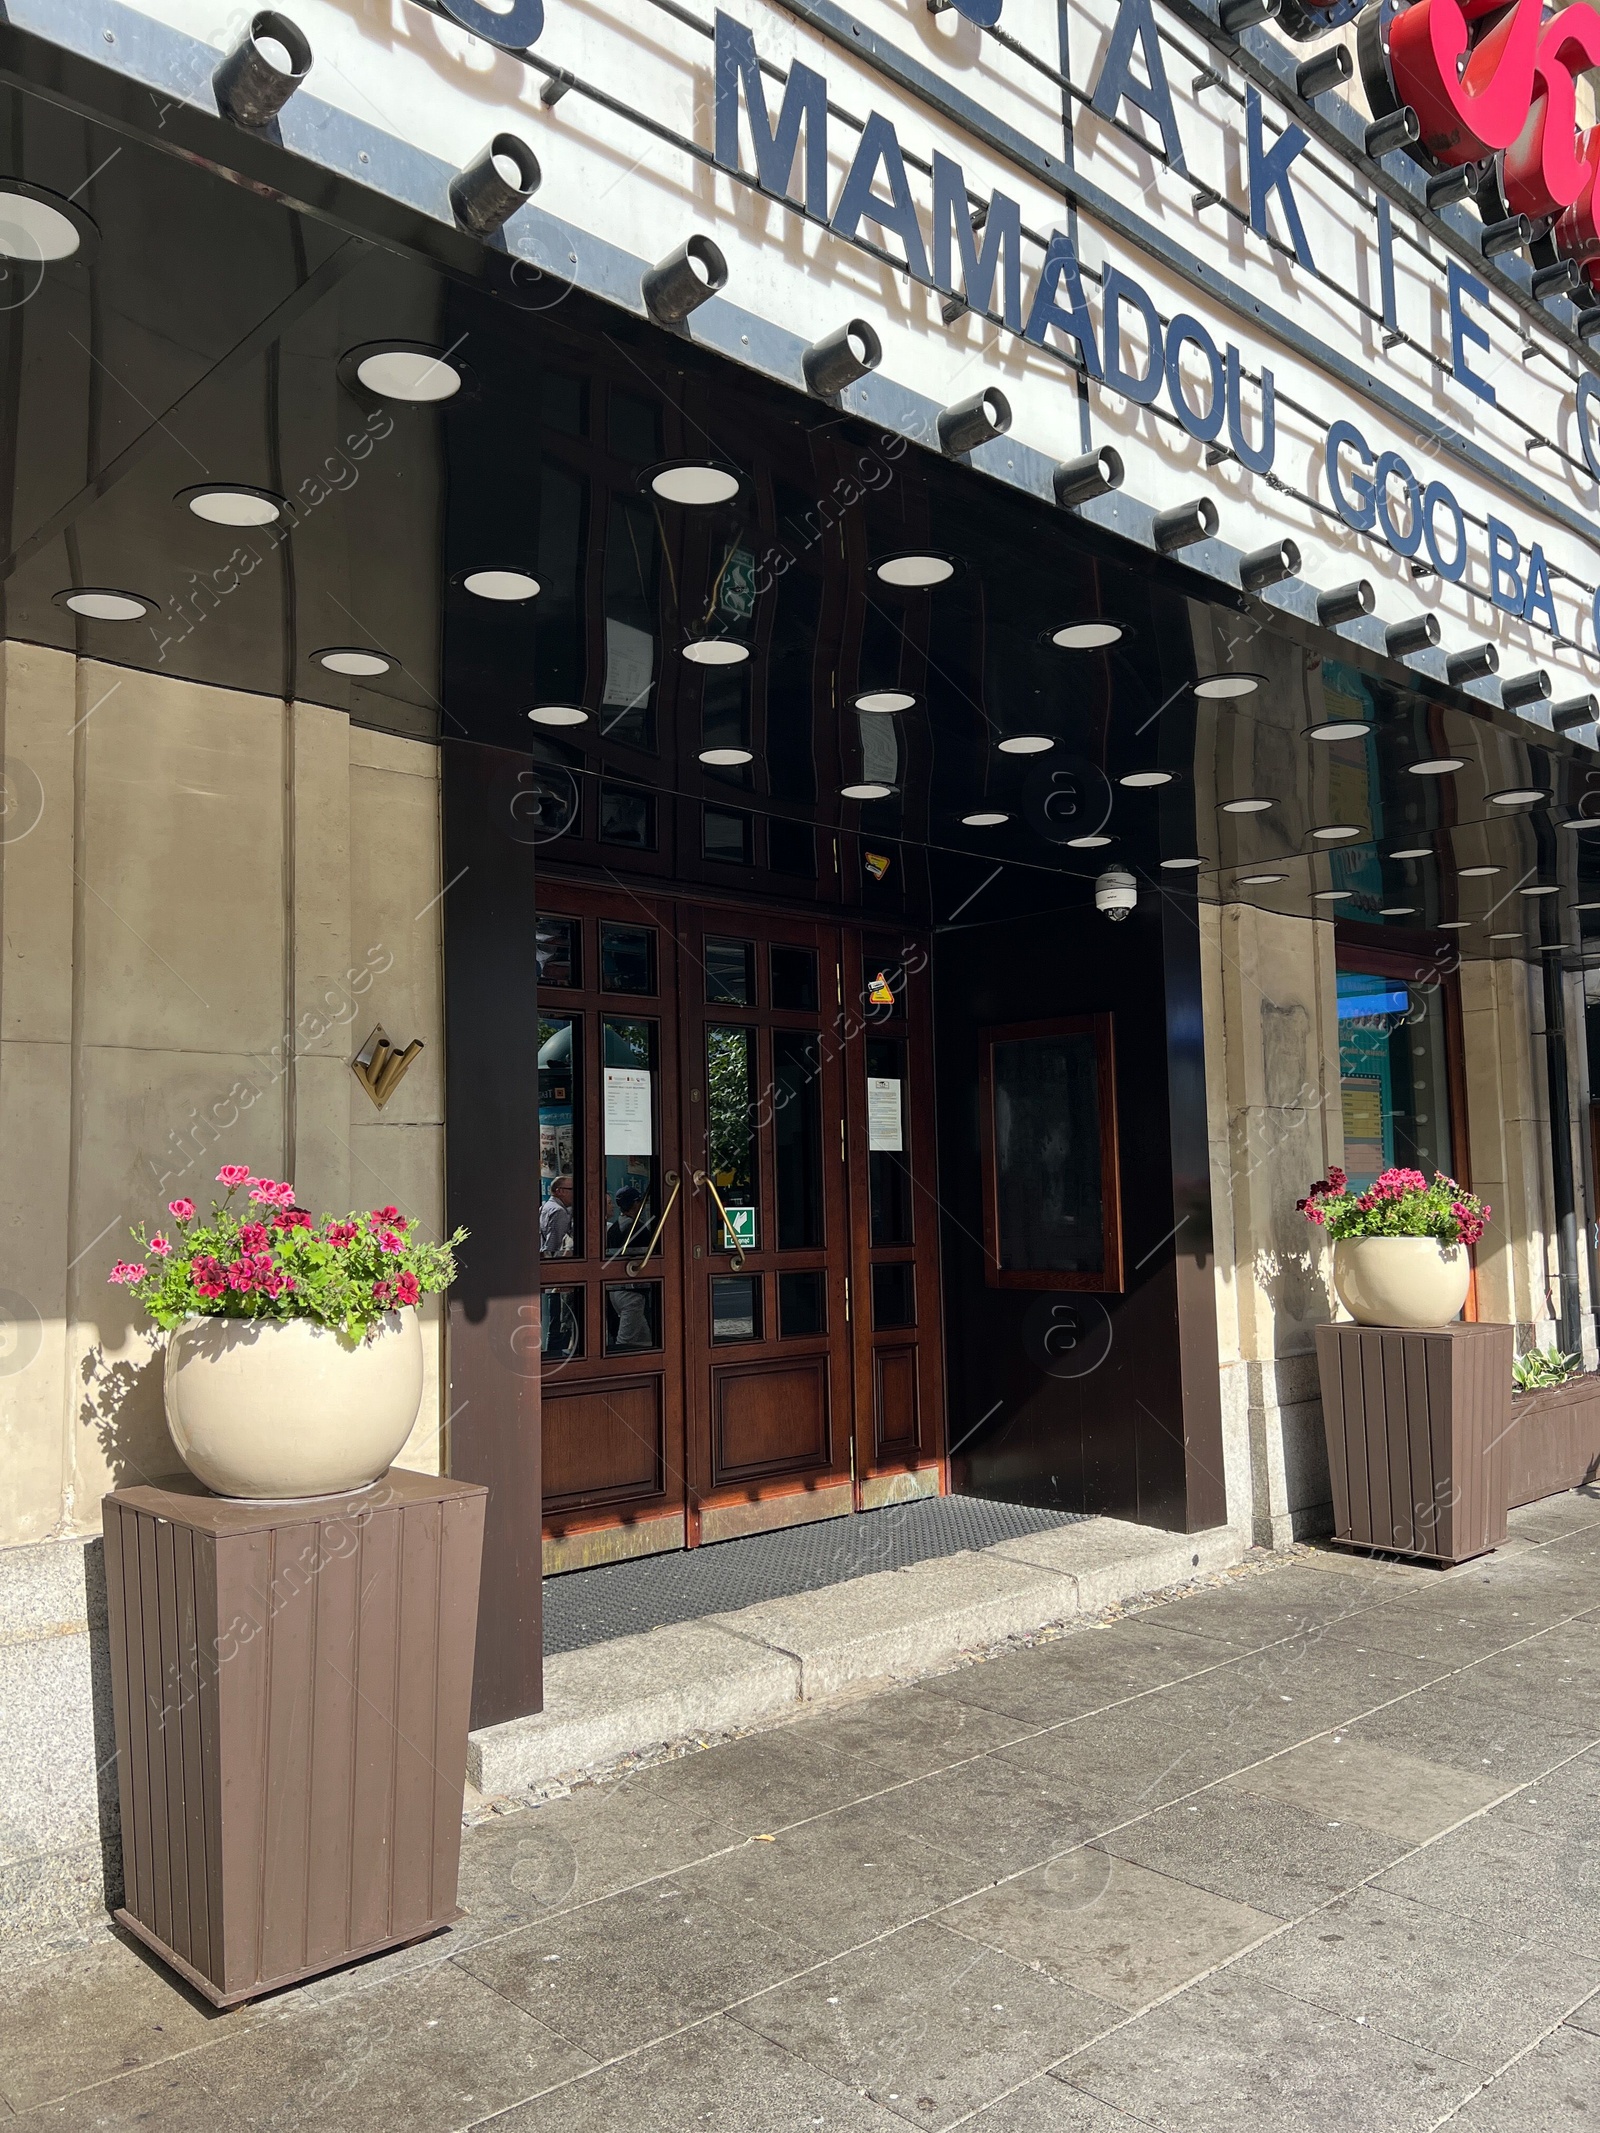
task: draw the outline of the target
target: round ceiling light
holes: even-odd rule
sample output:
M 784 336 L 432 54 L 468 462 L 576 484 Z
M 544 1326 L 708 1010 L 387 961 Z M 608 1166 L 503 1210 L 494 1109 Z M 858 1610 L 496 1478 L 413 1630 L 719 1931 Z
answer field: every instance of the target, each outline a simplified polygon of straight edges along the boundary
M 1162 860 L 1158 863 L 1165 870 L 1190 870 L 1203 868 L 1208 862 L 1201 856 L 1177 856 Z
M 1440 930 L 1465 930 L 1470 927 L 1472 920 L 1456 920 L 1454 921 L 1439 921 Z
M 1118 781 L 1121 786 L 1132 789 L 1154 788 L 1173 782 L 1173 773 L 1160 770 L 1151 770 L 1125 774 Z
M 91 219 L 71 201 L 15 178 L 0 181 L 0 257 L 35 266 L 57 263 L 92 249 L 98 233 Z
M 876 574 L 883 583 L 902 589 L 925 589 L 945 582 L 954 575 L 955 564 L 949 557 L 933 553 L 913 552 L 885 557 L 874 566 Z
M 589 721 L 589 712 L 581 707 L 552 703 L 531 708 L 527 715 L 531 721 L 548 727 L 567 727 L 580 725 Z
M 1520 931 L 1502 931 L 1491 933 L 1490 937 L 1491 941 L 1521 941 L 1524 937 Z
M 1600 828 L 1600 817 L 1580 817 L 1571 817 L 1563 823 L 1563 827 L 1570 830 L 1584 830 Z
M 712 747 L 699 752 L 698 759 L 701 763 L 713 767 L 737 766 L 747 764 L 753 760 L 752 750 L 736 747 Z
M 1007 822 L 1010 818 L 1008 813 L 996 810 L 972 812 L 960 818 L 964 826 L 979 828 L 998 826 Z
M 857 695 L 854 700 L 854 707 L 857 711 L 873 714 L 890 714 L 908 711 L 914 707 L 917 698 L 911 693 L 896 689 L 870 690 Z
M 1317 892 L 1313 892 L 1313 900 L 1329 902 L 1346 899 L 1353 893 L 1345 889 L 1332 889 Z
M 526 572 L 511 569 L 489 568 L 468 572 L 462 581 L 465 590 L 476 597 L 497 602 L 524 602 L 537 596 L 540 590 L 540 582 Z
M 1448 757 L 1419 761 L 1407 766 L 1409 773 L 1421 777 L 1445 776 L 1464 767 L 1464 759 Z
M 1523 896 L 1528 898 L 1550 896 L 1559 893 L 1558 885 L 1546 884 L 1536 884 L 1523 887 L 1519 893 Z
M 1119 623 L 1104 619 L 1090 619 L 1066 624 L 1049 632 L 1050 643 L 1062 649 L 1101 649 L 1122 641 L 1128 634 L 1126 627 Z
M 854 800 L 867 801 L 883 799 L 891 796 L 894 790 L 892 786 L 880 782 L 865 781 L 846 785 L 840 788 L 843 797 Z
M 1102 833 L 1090 833 L 1066 839 L 1067 845 L 1074 848 L 1102 848 L 1110 845 L 1113 841 L 1110 836 Z
M 692 506 L 713 506 L 729 502 L 739 493 L 740 477 L 730 466 L 711 460 L 684 460 L 665 464 L 652 470 L 648 477 L 649 486 L 656 496 L 669 503 Z
M 1238 698 L 1257 692 L 1264 678 L 1256 673 L 1239 673 L 1206 677 L 1196 682 L 1194 692 L 1199 697 L 1209 700 L 1225 700 Z
M 1415 914 L 1415 907 L 1409 906 L 1390 906 L 1380 907 L 1379 915 L 1388 916 L 1406 916 Z
M 282 498 L 265 489 L 244 485 L 205 485 L 182 491 L 182 497 L 192 514 L 210 523 L 230 527 L 251 527 L 273 523 L 283 515 L 286 506 Z
M 1494 805 L 1507 806 L 1529 804 L 1543 800 L 1547 797 L 1543 789 L 1527 787 L 1514 787 L 1488 793 L 1487 797 Z
M 1416 860 L 1429 859 L 1433 857 L 1432 848 L 1423 848 L 1409 848 L 1397 849 L 1389 855 L 1393 860 Z
M 1463 879 L 1484 878 L 1496 875 L 1503 870 L 1497 865 L 1485 864 L 1457 868 L 1458 877 Z
M 1265 811 L 1271 808 L 1274 803 L 1270 798 L 1252 797 L 1233 800 L 1222 804 L 1222 811 L 1234 814 L 1250 814 Z
M 1314 837 L 1324 840 L 1337 840 L 1363 836 L 1368 833 L 1359 825 L 1340 823 L 1331 823 L 1314 826 L 1312 833 Z
M 332 648 L 315 653 L 314 657 L 325 669 L 342 675 L 356 677 L 372 677 L 388 672 L 394 663 L 389 657 L 373 650 L 362 648 Z
M 682 657 L 693 664 L 711 667 L 725 667 L 745 663 L 750 657 L 750 647 L 736 639 L 725 637 L 706 637 L 690 640 L 682 646 Z
M 1328 742 L 1365 737 L 1372 730 L 1369 722 L 1351 719 L 1336 719 L 1323 722 L 1306 729 L 1306 737 L 1315 741 Z
M 997 744 L 1000 752 L 1015 755 L 1030 755 L 1046 752 L 1055 746 L 1053 737 L 1039 734 L 1015 734 L 1001 739 Z
M 82 618 L 113 622 L 128 622 L 137 620 L 153 610 L 154 604 L 140 596 L 125 591 L 106 588 L 71 588 L 55 595 L 56 603 Z
M 463 388 L 463 373 L 440 351 L 414 344 L 371 349 L 356 356 L 355 375 L 363 387 L 379 397 L 415 404 L 434 404 L 453 398 Z
M 1236 885 L 1243 886 L 1262 886 L 1280 883 L 1288 878 L 1286 874 L 1279 872 L 1266 872 L 1246 875 L 1238 878 Z

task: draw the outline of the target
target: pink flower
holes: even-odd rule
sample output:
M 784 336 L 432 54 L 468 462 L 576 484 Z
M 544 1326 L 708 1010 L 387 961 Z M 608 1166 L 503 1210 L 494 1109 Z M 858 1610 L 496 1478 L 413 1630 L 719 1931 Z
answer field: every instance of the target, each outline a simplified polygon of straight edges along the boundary
M 248 1261 L 240 1260 L 232 1263 L 226 1268 L 224 1277 L 227 1288 L 236 1293 L 247 1293 L 256 1286 L 254 1274 Z
M 197 1294 L 204 1298 L 213 1299 L 222 1295 L 224 1291 L 223 1273 L 220 1263 L 213 1255 L 198 1255 L 192 1265 L 191 1274 Z
M 149 1250 L 159 1257 L 164 1258 L 170 1254 L 172 1248 L 170 1242 L 165 1236 L 158 1233 L 150 1241 Z
M 240 1165 L 224 1165 L 217 1174 L 217 1182 L 222 1183 L 230 1193 L 249 1181 L 250 1173 L 248 1166 Z
M 143 1282 L 147 1275 L 147 1267 L 142 1263 L 124 1262 L 116 1263 L 108 1277 L 108 1282 L 119 1285 L 135 1285 Z
M 360 1231 L 356 1222 L 331 1222 L 328 1232 L 328 1241 L 337 1248 L 346 1248 L 355 1241 Z
M 386 1253 L 397 1254 L 404 1250 L 404 1240 L 392 1228 L 379 1231 L 377 1241 L 381 1250 Z
M 390 1205 L 377 1210 L 372 1211 L 372 1220 L 375 1224 L 380 1223 L 397 1224 L 401 1226 L 405 1226 L 397 1208 Z
M 419 1304 L 421 1297 L 420 1285 L 416 1276 L 409 1272 L 401 1272 L 394 1285 L 396 1298 L 401 1306 L 413 1306 Z
M 273 1219 L 273 1227 L 280 1231 L 302 1228 L 312 1229 L 312 1219 L 308 1211 L 298 1208 L 291 1208 L 277 1214 Z
M 261 1205 L 285 1209 L 292 1207 L 295 1199 L 293 1184 L 261 1178 L 255 1181 L 250 1194 L 251 1201 Z
M 1330 1166 L 1328 1177 L 1329 1188 L 1335 1193 L 1343 1193 L 1348 1185 L 1348 1175 L 1343 1169 L 1337 1166 Z
M 168 1204 L 168 1212 L 180 1225 L 193 1219 L 195 1212 L 194 1203 L 187 1199 L 178 1199 Z
M 269 1234 L 265 1226 L 257 1221 L 241 1225 L 239 1236 L 241 1248 L 248 1253 L 254 1253 L 265 1249 L 269 1241 Z
M 387 1307 L 393 1299 L 394 1285 L 388 1281 L 379 1279 L 375 1284 L 373 1292 L 375 1301 L 381 1305 Z

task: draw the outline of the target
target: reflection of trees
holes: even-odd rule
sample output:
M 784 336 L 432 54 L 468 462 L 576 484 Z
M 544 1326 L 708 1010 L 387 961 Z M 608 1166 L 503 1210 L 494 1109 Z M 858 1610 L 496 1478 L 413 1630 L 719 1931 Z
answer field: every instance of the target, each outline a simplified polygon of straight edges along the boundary
M 750 1158 L 752 1132 L 752 1081 L 750 1051 L 751 1032 L 743 1028 L 711 1028 L 707 1029 L 707 1167 L 721 1192 L 748 1195 L 751 1189 Z

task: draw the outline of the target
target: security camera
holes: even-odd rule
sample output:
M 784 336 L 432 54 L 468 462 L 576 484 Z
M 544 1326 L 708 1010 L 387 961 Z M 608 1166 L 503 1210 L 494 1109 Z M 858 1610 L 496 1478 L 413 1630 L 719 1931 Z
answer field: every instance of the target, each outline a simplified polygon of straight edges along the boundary
M 1135 908 L 1137 900 L 1137 882 L 1132 874 L 1120 868 L 1110 868 L 1098 876 L 1095 885 L 1095 906 L 1113 922 L 1120 922 Z

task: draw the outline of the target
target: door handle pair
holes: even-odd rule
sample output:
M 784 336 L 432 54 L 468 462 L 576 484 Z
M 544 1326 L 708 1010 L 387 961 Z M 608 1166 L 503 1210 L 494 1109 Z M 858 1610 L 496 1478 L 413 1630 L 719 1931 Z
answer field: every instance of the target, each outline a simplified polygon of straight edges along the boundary
M 664 1181 L 670 1188 L 668 1197 L 642 1256 L 638 1261 L 627 1260 L 626 1255 L 632 1245 L 635 1232 L 645 1212 L 643 1204 L 636 1213 L 619 1255 L 624 1257 L 627 1274 L 631 1277 L 638 1277 L 661 1242 L 667 1220 L 681 1188 L 681 1176 L 676 1172 L 670 1171 L 665 1174 Z
M 693 1173 L 693 1179 L 696 1186 L 704 1185 L 711 1195 L 723 1220 L 724 1233 L 730 1240 L 734 1240 L 734 1230 L 719 1192 L 714 1182 L 706 1172 L 698 1170 Z M 744 1249 L 735 1241 L 730 1244 L 731 1255 L 730 1264 L 733 1271 L 740 1272 L 746 1263 Z

